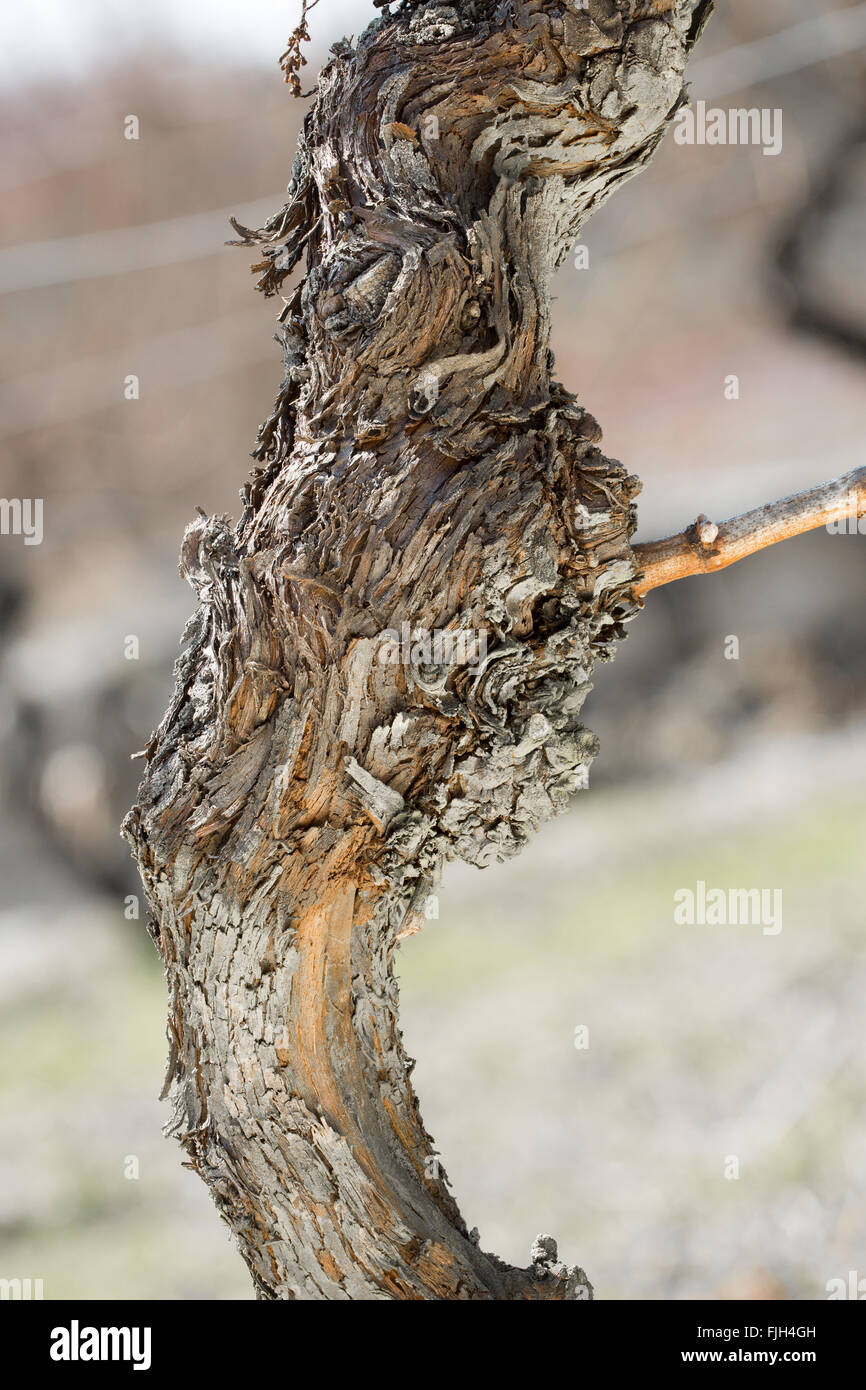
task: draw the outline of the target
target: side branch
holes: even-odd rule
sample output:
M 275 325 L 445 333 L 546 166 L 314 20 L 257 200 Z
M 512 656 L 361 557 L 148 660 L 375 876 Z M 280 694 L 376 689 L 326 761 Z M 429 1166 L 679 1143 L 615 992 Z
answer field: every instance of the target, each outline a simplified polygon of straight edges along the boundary
M 681 533 L 661 540 L 632 545 L 640 576 L 634 588 L 635 595 L 639 597 L 660 586 L 690 576 L 715 572 L 767 547 L 821 526 L 866 515 L 866 468 L 862 467 L 811 489 L 765 505 L 720 523 L 711 522 L 703 515 Z

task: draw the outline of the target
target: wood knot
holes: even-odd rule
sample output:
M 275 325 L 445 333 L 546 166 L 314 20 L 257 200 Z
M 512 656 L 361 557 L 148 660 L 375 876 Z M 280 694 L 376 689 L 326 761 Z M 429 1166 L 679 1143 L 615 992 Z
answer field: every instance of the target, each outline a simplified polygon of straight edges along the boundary
M 709 520 L 704 514 L 699 515 L 694 524 L 694 529 L 698 540 L 703 547 L 711 547 L 719 536 L 719 528 L 717 524 Z

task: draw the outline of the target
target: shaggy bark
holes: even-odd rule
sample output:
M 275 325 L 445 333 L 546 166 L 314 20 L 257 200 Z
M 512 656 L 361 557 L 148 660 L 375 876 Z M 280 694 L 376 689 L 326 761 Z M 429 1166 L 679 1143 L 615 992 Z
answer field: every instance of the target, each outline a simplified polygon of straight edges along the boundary
M 702 0 L 514 0 L 406 7 L 372 24 L 356 45 L 337 44 L 307 117 L 285 206 L 260 233 L 240 229 L 245 243 L 262 245 L 260 288 L 274 294 L 305 252 L 306 274 L 279 317 L 287 371 L 273 415 L 263 428 L 240 523 L 201 515 L 185 535 L 180 567 L 198 594 L 170 708 L 150 745 L 138 803 L 124 823 L 142 873 L 168 981 L 172 1126 L 233 1229 L 261 1297 L 320 1299 L 574 1299 L 591 1296 L 584 1272 L 559 1262 L 552 1238 L 538 1237 L 525 1270 L 483 1252 L 461 1217 L 420 1116 L 399 1031 L 392 957 L 397 939 L 416 928 L 448 857 L 485 866 L 515 853 L 584 784 L 597 743 L 578 718 L 595 662 L 607 660 L 640 602 L 631 546 L 638 481 L 600 451 L 597 424 L 551 374 L 549 282 L 588 215 L 649 160 L 683 99 L 685 62 L 710 6 Z M 408 630 L 475 637 L 484 654 L 399 643 Z

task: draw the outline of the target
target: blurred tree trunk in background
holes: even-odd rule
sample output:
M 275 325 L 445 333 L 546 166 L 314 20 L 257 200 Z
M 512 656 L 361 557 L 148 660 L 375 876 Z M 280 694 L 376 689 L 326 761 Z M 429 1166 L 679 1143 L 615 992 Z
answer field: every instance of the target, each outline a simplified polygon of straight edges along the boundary
M 447 857 L 483 866 L 518 852 L 532 831 L 585 784 L 596 741 L 578 720 L 594 662 L 608 660 L 639 602 L 631 538 L 638 481 L 600 452 L 597 424 L 552 376 L 549 283 L 589 213 L 649 161 L 683 99 L 686 58 L 711 7 L 697 0 L 408 4 L 369 28 L 355 47 L 340 43 L 320 79 L 295 162 L 286 206 L 258 233 L 240 229 L 245 243 L 261 245 L 260 288 L 274 294 L 304 253 L 307 273 L 279 316 L 287 372 L 272 416 L 263 427 L 240 523 L 203 515 L 187 530 L 180 564 L 198 596 L 168 713 L 150 744 L 138 803 L 125 822 L 147 890 L 170 992 L 168 1077 L 179 1138 L 237 1237 L 260 1297 L 320 1299 L 580 1299 L 592 1293 L 582 1270 L 560 1263 L 551 1237 L 536 1239 L 528 1268 L 512 1268 L 481 1249 L 464 1224 L 419 1113 L 399 1032 L 392 954 L 399 937 L 418 929 Z

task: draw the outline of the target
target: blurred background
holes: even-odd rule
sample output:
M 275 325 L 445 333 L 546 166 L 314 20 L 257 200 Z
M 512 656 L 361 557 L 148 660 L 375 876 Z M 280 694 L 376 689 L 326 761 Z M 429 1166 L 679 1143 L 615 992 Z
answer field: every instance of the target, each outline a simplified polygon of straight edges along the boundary
M 276 65 L 300 6 L 265 0 L 252 10 L 203 0 L 118 7 L 107 0 L 35 0 L 0 21 L 2 241 L 0 245 L 0 493 L 44 500 L 44 543 L 0 535 L 0 1115 L 0 1277 L 43 1278 L 45 1298 L 251 1298 L 246 1271 L 200 1182 L 161 1133 L 165 1001 L 161 971 L 138 912 L 138 884 L 117 826 L 135 794 L 139 750 L 162 715 L 191 594 L 176 574 L 180 537 L 196 506 L 235 514 L 258 423 L 269 413 L 281 375 L 272 304 L 252 292 L 249 251 L 225 248 L 231 212 L 254 227 L 281 204 L 305 103 L 292 101 Z M 602 737 L 591 788 L 515 862 L 483 873 L 455 865 L 439 894 L 439 916 L 400 948 L 404 1030 L 422 1106 L 465 1216 L 488 1249 L 524 1265 L 537 1231 L 554 1233 L 564 1258 L 584 1265 L 600 1298 L 825 1298 L 828 1279 L 866 1276 L 866 954 L 863 917 L 866 745 L 866 537 L 817 532 L 714 576 L 654 592 L 613 665 L 598 669 L 585 720 Z M 733 0 L 719 5 L 692 66 L 692 95 L 716 106 L 782 109 L 784 147 L 664 145 L 657 159 L 583 230 L 588 266 L 564 265 L 554 288 L 557 373 L 604 426 L 606 449 L 644 479 L 639 539 L 679 530 L 699 513 L 726 516 L 862 464 L 866 402 L 866 5 L 835 0 Z M 783 931 L 675 925 L 672 895 L 697 884 L 783 890 Z M 326 0 L 311 13 L 310 83 L 329 44 L 374 17 L 371 0 Z

